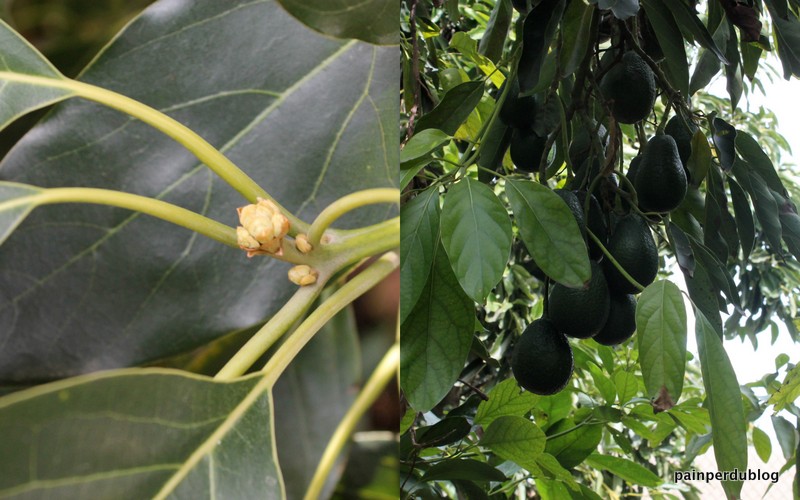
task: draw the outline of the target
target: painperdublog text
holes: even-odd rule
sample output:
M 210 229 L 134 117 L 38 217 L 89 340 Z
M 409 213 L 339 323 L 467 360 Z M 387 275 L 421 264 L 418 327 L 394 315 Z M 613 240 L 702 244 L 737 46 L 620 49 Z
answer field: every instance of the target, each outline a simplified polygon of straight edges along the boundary
M 730 471 L 713 471 L 707 472 L 694 470 L 688 471 L 675 471 L 674 476 L 675 482 L 684 481 L 705 481 L 707 484 L 713 480 L 722 481 L 764 481 L 768 480 L 776 484 L 780 476 L 778 472 L 769 472 L 759 469 L 753 470 L 749 469 L 741 471 L 734 469 Z

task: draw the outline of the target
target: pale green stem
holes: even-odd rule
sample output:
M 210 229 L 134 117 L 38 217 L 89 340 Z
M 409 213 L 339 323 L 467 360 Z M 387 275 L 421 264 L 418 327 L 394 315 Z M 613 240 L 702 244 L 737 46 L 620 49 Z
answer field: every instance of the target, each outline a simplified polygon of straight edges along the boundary
M 149 124 L 185 147 L 248 200 L 254 202 L 259 197 L 276 201 L 251 178 L 218 150 L 192 130 L 169 116 L 136 100 L 106 89 L 82 82 L 69 79 L 60 79 L 0 71 L 0 80 L 5 80 L 53 88 L 69 90 L 77 96 L 94 101 L 127 114 Z M 292 234 L 306 231 L 308 226 L 281 206 L 281 211 L 289 218 L 292 228 Z
M 236 378 L 242 375 L 302 317 L 321 292 L 324 285 L 324 280 L 320 280 L 316 284 L 300 287 L 286 304 L 260 329 L 250 339 L 223 367 L 213 378 L 219 380 L 228 380 Z M 293 286 L 287 279 L 278 286 Z
M 605 256 L 628 281 L 632 284 L 640 291 L 644 290 L 644 287 L 640 284 L 623 268 L 602 243 L 596 235 L 594 235 L 587 227 L 587 233 L 590 237 L 598 246 L 601 250 Z
M 107 205 L 132 210 L 156 217 L 199 233 L 229 246 L 238 247 L 236 233 L 234 229 L 228 226 L 184 208 L 159 200 L 139 195 L 111 190 L 92 188 L 50 188 L 33 195 L 13 200 L 14 204 L 27 202 L 37 205 L 65 203 L 85 203 Z
M 396 374 L 400 359 L 400 347 L 396 342 L 385 355 L 368 380 L 366 384 L 335 430 L 323 454 L 305 495 L 305 500 L 314 500 L 318 498 L 337 457 L 353 432 L 359 420 L 381 394 L 384 388 Z
M 322 252 L 311 254 L 315 258 L 307 262 L 319 272 L 317 283 L 299 288 L 289 301 L 234 355 L 215 377 L 222 380 L 233 379 L 243 374 L 302 317 L 319 294 L 329 278 L 338 271 L 369 256 L 376 255 L 395 248 L 399 245 L 399 220 L 395 218 L 360 230 L 355 230 L 338 240 L 336 244 Z M 332 300 L 333 296 L 320 306 L 324 306 Z
M 311 254 L 317 259 L 338 270 L 365 258 L 385 252 L 399 247 L 400 241 L 400 218 L 396 217 L 374 225 L 350 231 L 336 231 L 333 235 L 330 243 L 321 247 L 318 255 Z
M 315 309 L 295 330 L 275 352 L 266 364 L 263 370 L 269 380 L 276 381 L 304 346 L 331 318 L 390 274 L 399 264 L 399 256 L 393 252 L 384 255 L 351 279 L 335 292 Z
M 399 203 L 400 192 L 396 189 L 390 188 L 379 188 L 360 191 L 347 195 L 333 202 L 320 213 L 313 222 L 308 229 L 308 239 L 312 246 L 318 246 L 326 229 L 335 221 L 346 213 L 363 206 L 382 203 Z

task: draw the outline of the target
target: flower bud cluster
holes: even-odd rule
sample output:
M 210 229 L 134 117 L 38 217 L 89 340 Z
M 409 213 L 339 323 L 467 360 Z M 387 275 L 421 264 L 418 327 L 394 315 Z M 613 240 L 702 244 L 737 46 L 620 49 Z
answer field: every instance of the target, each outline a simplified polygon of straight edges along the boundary
M 237 209 L 240 225 L 237 229 L 237 238 L 240 248 L 247 251 L 247 257 L 262 254 L 282 255 L 282 242 L 288 231 L 290 226 L 289 220 L 280 211 L 276 204 L 269 200 L 258 198 L 257 203 L 248 205 Z

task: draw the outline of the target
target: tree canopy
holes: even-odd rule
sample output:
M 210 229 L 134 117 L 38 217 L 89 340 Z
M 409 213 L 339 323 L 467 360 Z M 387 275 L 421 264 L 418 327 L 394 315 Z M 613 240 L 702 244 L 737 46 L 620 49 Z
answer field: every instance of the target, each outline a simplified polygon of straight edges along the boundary
M 769 437 L 752 422 L 769 411 L 788 470 L 796 463 L 797 431 L 797 359 L 783 354 L 758 382 L 738 380 L 724 343 L 731 338 L 749 338 L 754 346 L 785 334 L 798 341 L 797 294 L 800 287 L 800 218 L 792 195 L 798 192 L 792 166 L 781 161 L 789 147 L 769 110 L 746 111 L 741 101 L 774 74 L 766 56 L 777 53 L 782 78 L 800 77 L 800 3 L 795 0 L 716 1 L 604 0 L 405 0 L 402 5 L 403 121 L 401 239 L 401 386 L 408 408 L 401 431 L 402 494 L 506 499 L 519 487 L 535 490 L 543 498 L 594 498 L 650 491 L 675 497 L 697 498 L 694 486 L 674 480 L 674 472 L 690 468 L 694 458 L 713 445 L 718 471 L 747 471 L 747 446 L 753 446 L 764 461 L 771 455 Z M 729 498 L 741 496 L 741 478 L 721 482 Z M 707 86 L 722 79 L 728 95 L 709 95 Z M 692 332 L 698 348 L 696 357 L 686 348 Z M 569 362 L 571 376 L 555 375 Z M 571 355 L 557 348 L 566 337 Z

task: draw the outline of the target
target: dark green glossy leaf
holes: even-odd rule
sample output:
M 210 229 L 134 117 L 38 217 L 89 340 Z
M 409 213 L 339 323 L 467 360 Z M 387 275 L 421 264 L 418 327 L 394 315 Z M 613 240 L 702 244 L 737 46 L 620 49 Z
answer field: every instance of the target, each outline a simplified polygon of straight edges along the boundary
M 488 395 L 488 400 L 482 401 L 479 405 L 474 418 L 474 423 L 485 427 L 498 417 L 507 416 L 523 416 L 534 407 L 540 396 L 522 390 L 512 377 L 501 382 L 496 386 L 492 390 Z
M 257 375 L 234 382 L 224 382 L 164 369 L 129 369 L 79 377 L 16 393 L 0 400 L 0 496 L 19 498 L 105 498 L 130 499 L 153 498 L 159 492 L 179 498 L 207 498 L 210 490 L 224 498 L 282 498 L 283 487 L 275 454 L 273 437 L 268 424 L 272 406 L 269 389 Z M 181 402 L 165 406 L 164 401 Z
M 713 140 L 719 161 L 721 165 L 726 171 L 730 171 L 736 158 L 736 151 L 735 142 L 738 131 L 731 125 L 719 118 L 713 118 L 713 125 L 714 131 L 713 136 Z
M 16 73 L 59 80 L 66 78 L 28 42 L 4 22 L 0 19 L 0 47 L 2 47 L 2 58 L 0 58 L 0 100 L 3 104 L 0 108 L 0 130 L 24 114 L 65 99 L 73 95 L 72 91 L 10 80 L 6 79 Z
M 479 182 L 466 177 L 452 186 L 446 195 L 441 214 L 441 237 L 456 276 L 464 291 L 476 302 L 482 302 L 501 278 L 509 259 L 512 239 L 511 230 L 511 222 L 504 206 L 490 188 Z
M 788 460 L 793 456 L 795 448 L 797 447 L 798 441 L 797 431 L 790 421 L 779 415 L 772 415 L 771 419 L 776 435 L 779 444 L 784 458 Z
M 433 262 L 435 250 L 438 243 L 439 225 L 439 201 L 438 186 L 433 186 L 420 193 L 401 208 L 401 262 L 400 275 L 401 279 L 400 298 L 400 322 L 403 323 L 416 303 L 426 284 Z
M 275 437 L 280 465 L 288 498 L 302 498 L 313 476 L 314 472 L 331 437 L 355 398 L 353 388 L 361 382 L 362 373 L 357 329 L 352 309 L 347 308 L 338 314 L 328 322 L 300 352 L 281 376 L 273 390 L 275 405 Z
M 781 252 L 782 229 L 779 216 L 778 206 L 774 198 L 771 194 L 764 180 L 756 172 L 751 172 L 749 178 L 751 189 L 750 193 L 752 198 L 756 216 L 774 252 L 779 253 Z
M 759 66 L 759 61 L 763 53 L 763 49 L 753 43 L 741 41 L 740 44 L 740 52 L 742 60 L 742 71 L 745 76 L 752 81 L 754 79 Z
M 685 369 L 687 333 L 686 314 L 683 298 L 677 286 L 668 280 L 659 280 L 648 286 L 639 297 L 636 310 L 637 344 L 639 351 L 639 360 L 646 389 L 649 397 L 654 398 L 665 395 L 673 402 L 677 402 L 682 392 Z
M 460 84 L 448 91 L 436 107 L 418 120 L 415 129 L 417 133 L 423 130 L 431 128 L 439 129 L 449 135 L 454 135 L 458 129 L 466 120 L 479 103 L 484 91 L 484 83 L 480 81 L 473 81 Z
M 495 454 L 504 459 L 512 461 L 524 468 L 535 471 L 539 468 L 536 464 L 536 457 L 544 451 L 546 440 L 545 435 L 540 428 L 528 419 L 520 416 L 504 416 L 496 419 L 486 428 L 480 444 L 491 449 Z
M 630 483 L 652 488 L 656 487 L 664 481 L 650 470 L 635 462 L 622 458 L 609 455 L 602 455 L 595 453 L 588 457 L 587 464 L 591 467 L 607 471 L 616 476 Z
M 562 30 L 563 44 L 560 54 L 559 66 L 562 78 L 574 73 L 586 55 L 590 42 L 590 35 L 593 31 L 593 26 L 599 19 L 597 9 L 582 2 L 571 2 L 566 9 L 562 23 Z
M 696 263 L 689 239 L 680 227 L 671 222 L 667 227 L 667 233 L 677 261 L 684 274 L 691 277 L 695 271 Z
M 769 436 L 764 431 L 759 428 L 754 426 L 752 430 L 752 439 L 754 447 L 759 457 L 764 463 L 768 462 L 772 452 L 772 445 Z
M 677 23 L 686 29 L 702 47 L 713 53 L 722 64 L 729 64 L 724 54 L 695 12 L 688 4 L 682 1 L 674 2 L 662 0 L 657 0 L 665 7 L 671 11 Z
M 2 244 L 16 228 L 27 216 L 33 210 L 37 204 L 33 196 L 43 191 L 33 186 L 21 184 L 4 182 L 0 182 L 0 244 Z
M 723 332 L 722 320 L 719 309 L 720 298 L 719 289 L 714 283 L 702 262 L 695 270 L 694 275 L 690 277 L 684 274 L 686 284 L 689 295 L 696 307 L 702 311 L 720 338 L 722 338 Z
M 728 201 L 723 179 L 719 169 L 711 168 L 708 173 L 706 187 L 707 194 L 706 199 L 706 208 L 705 227 L 718 229 L 714 231 L 706 231 L 704 243 L 712 250 L 721 262 L 726 262 L 729 255 L 736 258 L 739 251 L 739 238 L 736 223 L 728 208 Z M 717 238 L 709 238 L 710 233 L 716 234 Z
M 465 417 L 447 417 L 431 426 L 420 428 L 417 433 L 416 442 L 421 445 L 427 447 L 437 447 L 455 443 L 461 440 L 469 434 L 471 426 Z
M 786 16 L 781 16 L 776 10 L 772 2 L 768 1 L 766 3 L 772 20 L 775 44 L 784 70 L 784 78 L 789 80 L 791 76 L 800 76 L 800 23 L 793 13 Z
M 289 16 L 276 2 L 161 0 L 128 25 L 83 73 L 81 79 L 122 93 L 168 113 L 214 144 L 296 215 L 308 221 L 334 200 L 357 189 L 391 186 L 397 182 L 398 147 L 397 120 L 397 49 L 335 40 L 317 34 Z M 71 205 L 39 208 L 30 215 L 0 249 L 0 268 L 16 272 L 0 272 L 0 344 L 0 379 L 43 380 L 88 371 L 138 364 L 189 350 L 228 333 L 258 324 L 275 312 L 294 291 L 286 282 L 287 265 L 263 258 L 246 259 L 243 253 L 162 221 L 107 207 Z M 236 224 L 236 208 L 246 202 L 175 142 L 145 124 L 86 100 L 71 100 L 62 104 L 17 144 L 0 168 L 4 179 L 44 186 L 79 185 L 116 189 L 157 197 L 229 224 Z M 385 219 L 393 209 L 360 210 L 341 220 L 341 227 L 355 227 Z M 58 240 L 58 251 L 40 242 Z
M 724 294 L 730 304 L 739 305 L 739 299 L 736 285 L 724 264 L 716 258 L 712 252 L 700 242 L 690 236 L 689 237 L 695 257 L 703 267 L 716 288 Z
M 733 178 L 727 177 L 732 203 L 743 255 L 743 260 L 747 261 L 754 246 L 755 240 L 755 230 L 753 216 L 747 196 L 741 186 Z
M 475 322 L 474 303 L 462 290 L 453 272 L 445 250 L 439 244 L 434 255 L 434 263 L 426 285 L 416 305 L 401 327 L 401 386 L 408 401 L 418 411 L 427 411 L 437 404 L 446 394 L 455 382 L 466 360 L 472 341 Z
M 642 0 L 641 4 L 645 11 L 652 25 L 659 43 L 665 55 L 665 68 L 667 76 L 674 89 L 685 95 L 689 95 L 689 69 L 682 34 L 670 8 L 659 0 Z
M 382 45 L 395 45 L 399 43 L 399 29 L 397 21 L 397 8 L 390 3 L 380 0 L 339 0 L 332 2 L 325 0 L 279 0 L 282 6 L 294 16 L 308 26 L 322 33 L 338 38 L 354 38 L 370 43 Z
M 721 69 L 721 64 L 718 56 L 708 49 L 702 49 L 690 81 L 690 92 L 692 96 L 699 90 L 705 88 L 713 79 Z M 722 18 L 720 23 L 716 28 L 712 38 L 717 47 L 726 48 L 730 34 L 728 23 L 726 18 Z
M 545 448 L 545 452 L 553 455 L 564 468 L 572 468 L 580 464 L 591 454 L 595 451 L 603 435 L 603 425 L 584 425 L 576 426 L 574 419 L 563 419 L 550 426 L 547 431 L 548 438 Z
M 511 23 L 513 11 L 511 1 L 509 0 L 498 0 L 493 9 L 490 17 L 487 23 L 484 35 L 481 39 L 478 48 L 480 53 L 496 63 L 500 61 L 505 43 Z
M 478 165 L 483 168 L 478 170 L 478 177 L 480 181 L 488 184 L 495 176 L 491 173 L 502 170 L 503 160 L 510 145 L 513 133 L 513 128 L 506 125 L 499 119 L 495 119 L 483 139 L 480 155 L 477 161 Z
M 739 52 L 739 45 L 736 31 L 731 24 L 729 27 L 729 38 L 727 44 L 726 55 L 731 64 L 725 66 L 726 86 L 729 96 L 732 110 L 736 109 L 744 90 L 743 77 L 741 65 L 741 58 Z
M 427 156 L 438 147 L 450 139 L 449 135 L 437 129 L 426 129 L 415 134 L 408 142 L 400 152 L 401 169 L 409 168 L 411 162 Z
M 448 480 L 467 480 L 477 482 L 487 482 L 491 481 L 500 482 L 506 479 L 505 475 L 499 470 L 484 462 L 468 459 L 454 459 L 441 462 L 430 467 L 423 475 L 421 481 Z
M 526 94 L 537 86 L 540 80 L 540 75 L 544 61 L 557 28 L 564 13 L 565 5 L 565 0 L 541 0 L 531 11 L 524 21 L 522 37 L 522 53 L 519 61 L 517 74 L 521 93 Z
M 567 286 L 579 288 L 591 278 L 591 270 L 585 244 L 576 220 L 566 203 L 560 197 L 545 186 L 531 181 L 506 180 L 506 192 L 522 239 L 531 255 L 541 269 L 552 279 Z
M 783 195 L 786 191 L 778 174 L 772 162 L 769 157 L 754 138 L 749 134 L 740 130 L 735 137 L 735 146 L 736 150 L 752 171 L 757 173 L 766 183 L 769 189 Z M 748 188 L 743 182 L 743 187 Z
M 739 386 L 734 370 L 718 335 L 700 310 L 695 309 L 696 325 L 695 329 L 707 404 L 709 410 L 715 456 L 718 471 L 747 470 L 747 449 L 746 428 Z M 742 481 L 722 481 L 723 487 L 730 497 L 738 498 L 742 485 Z

